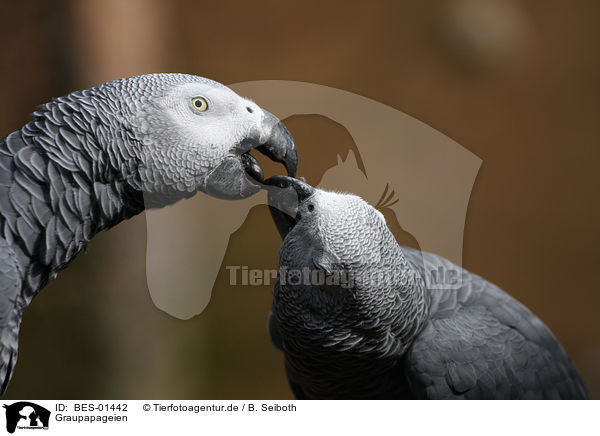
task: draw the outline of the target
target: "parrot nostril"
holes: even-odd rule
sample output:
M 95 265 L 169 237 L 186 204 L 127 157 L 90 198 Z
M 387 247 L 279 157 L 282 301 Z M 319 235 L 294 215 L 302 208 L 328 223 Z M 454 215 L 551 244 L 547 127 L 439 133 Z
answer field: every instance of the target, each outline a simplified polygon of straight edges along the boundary
M 246 108 L 249 113 L 253 113 L 253 109 L 250 107 L 246 107 Z

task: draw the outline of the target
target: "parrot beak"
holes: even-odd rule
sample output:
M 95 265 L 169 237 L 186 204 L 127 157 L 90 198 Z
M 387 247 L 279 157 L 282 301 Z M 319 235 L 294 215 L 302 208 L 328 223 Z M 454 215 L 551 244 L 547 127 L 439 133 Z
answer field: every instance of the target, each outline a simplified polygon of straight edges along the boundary
M 284 125 L 273 115 L 264 110 L 264 114 L 260 121 L 249 132 L 247 137 L 233 147 L 230 155 L 225 159 L 206 177 L 203 191 L 217 198 L 226 199 L 241 199 L 249 197 L 264 188 L 264 174 L 263 169 L 257 159 L 249 153 L 255 149 L 272 160 L 283 164 L 287 171 L 288 175 L 294 177 L 297 171 L 298 159 L 295 144 L 291 135 Z
M 259 152 L 263 154 L 273 161 L 281 163 L 285 166 L 288 176 L 295 177 L 298 165 L 298 157 L 294 141 L 291 135 L 283 123 L 272 114 L 267 111 L 263 111 L 264 115 L 260 129 L 258 145 L 254 148 Z M 248 152 L 241 155 L 244 167 L 248 175 L 255 181 L 262 185 L 264 180 L 264 176 L 262 168 L 257 160 Z
M 281 163 L 285 166 L 288 176 L 295 177 L 297 172 L 298 158 L 294 141 L 291 135 L 283 123 L 278 120 L 275 116 L 265 110 L 265 117 L 263 124 L 269 125 L 272 124 L 271 132 L 265 143 L 256 148 L 258 151 L 264 154 L 272 160 Z
M 296 224 L 300 218 L 298 215 L 298 208 L 301 203 L 312 196 L 316 192 L 315 188 L 300 180 L 291 177 L 281 176 L 274 176 L 264 181 L 265 188 L 268 192 L 268 202 L 270 213 L 283 240 Z

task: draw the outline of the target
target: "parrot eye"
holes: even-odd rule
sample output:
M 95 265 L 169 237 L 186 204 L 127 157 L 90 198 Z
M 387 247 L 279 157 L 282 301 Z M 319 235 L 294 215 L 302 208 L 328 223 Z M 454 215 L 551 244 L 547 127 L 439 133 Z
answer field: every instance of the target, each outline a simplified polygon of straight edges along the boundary
M 312 211 L 311 212 L 314 210 L 314 206 L 313 204 L 309 204 L 307 207 L 308 211 Z
M 194 97 L 196 98 L 192 98 L 192 103 L 195 109 L 199 111 L 199 112 L 203 112 L 207 110 L 208 108 L 208 104 L 206 100 L 204 98 L 200 97 Z

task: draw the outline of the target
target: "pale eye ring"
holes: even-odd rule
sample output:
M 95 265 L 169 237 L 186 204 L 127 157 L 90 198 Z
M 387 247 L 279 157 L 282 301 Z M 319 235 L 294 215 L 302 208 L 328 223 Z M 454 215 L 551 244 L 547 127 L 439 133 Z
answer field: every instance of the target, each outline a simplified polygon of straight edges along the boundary
M 206 100 L 202 97 L 196 97 L 192 98 L 192 104 L 195 109 L 200 112 L 205 112 L 208 108 L 208 104 Z

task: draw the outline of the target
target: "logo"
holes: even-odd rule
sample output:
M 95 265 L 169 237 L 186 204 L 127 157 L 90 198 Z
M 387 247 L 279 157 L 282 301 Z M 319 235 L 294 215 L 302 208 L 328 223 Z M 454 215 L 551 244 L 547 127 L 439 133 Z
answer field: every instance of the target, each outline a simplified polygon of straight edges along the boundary
M 43 407 L 31 402 L 22 401 L 7 405 L 2 405 L 6 410 L 6 428 L 9 433 L 14 433 L 16 429 L 48 429 L 51 412 Z
M 465 219 L 471 191 L 481 164 L 481 159 L 440 132 L 400 111 L 384 104 L 344 90 L 311 83 L 280 80 L 266 80 L 237 83 L 229 86 L 237 93 L 252 99 L 283 121 L 292 116 L 315 115 L 340 125 L 351 138 L 350 142 L 331 141 L 326 137 L 316 139 L 321 144 L 314 148 L 314 154 L 304 154 L 305 149 L 298 144 L 302 170 L 298 175 L 307 176 L 308 184 L 328 190 L 354 193 L 385 212 L 387 223 L 405 245 L 442 256 L 461 267 Z M 188 319 L 202 312 L 208 305 L 214 285 L 222 268 L 231 237 L 243 224 L 254 206 L 267 204 L 266 191 L 262 191 L 242 201 L 223 201 L 204 194 L 197 195 L 172 207 L 146 211 L 147 233 L 146 268 L 148 289 L 153 302 L 158 308 L 179 319 Z M 432 264 L 423 261 L 421 267 L 429 288 L 443 290 L 460 289 L 462 276 L 449 264 L 445 271 L 431 270 Z

